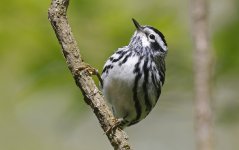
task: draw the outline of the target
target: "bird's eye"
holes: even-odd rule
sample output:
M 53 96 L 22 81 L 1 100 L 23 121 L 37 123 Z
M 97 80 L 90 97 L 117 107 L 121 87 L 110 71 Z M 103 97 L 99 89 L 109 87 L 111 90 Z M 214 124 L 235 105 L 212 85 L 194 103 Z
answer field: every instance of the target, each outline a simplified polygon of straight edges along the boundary
M 149 38 L 153 40 L 155 39 L 155 36 L 152 34 L 151 35 L 150 33 Z

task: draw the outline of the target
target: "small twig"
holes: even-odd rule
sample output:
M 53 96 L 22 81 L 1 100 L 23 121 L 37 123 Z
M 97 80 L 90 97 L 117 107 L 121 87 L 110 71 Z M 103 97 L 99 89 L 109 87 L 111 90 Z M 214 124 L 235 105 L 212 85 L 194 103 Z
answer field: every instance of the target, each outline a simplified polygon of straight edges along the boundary
M 66 14 L 69 2 L 69 0 L 52 0 L 51 5 L 48 11 L 48 17 L 54 30 L 59 42 L 62 47 L 62 51 L 66 60 L 68 67 L 72 74 L 78 87 L 80 88 L 84 96 L 84 98 L 87 104 L 90 105 L 99 121 L 105 133 L 107 131 L 115 124 L 115 119 L 112 113 L 106 103 L 101 93 L 97 87 L 89 74 L 88 70 L 93 68 L 83 62 L 80 53 L 77 43 L 71 31 L 70 24 L 69 26 Z M 120 128 L 116 128 L 116 129 L 106 133 L 107 136 L 112 146 L 117 150 L 131 150 L 130 146 L 128 142 L 128 137 L 126 133 L 122 130 Z

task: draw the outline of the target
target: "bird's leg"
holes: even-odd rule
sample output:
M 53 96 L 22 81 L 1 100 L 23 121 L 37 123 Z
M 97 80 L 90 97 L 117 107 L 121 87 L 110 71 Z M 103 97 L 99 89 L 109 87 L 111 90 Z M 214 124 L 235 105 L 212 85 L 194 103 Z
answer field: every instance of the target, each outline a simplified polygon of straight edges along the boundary
M 106 134 L 108 134 L 113 131 L 118 127 L 118 128 L 123 129 L 124 119 L 122 118 L 117 118 L 119 119 L 115 119 L 115 121 L 113 122 L 115 122 L 110 128 L 105 131 Z
M 85 70 L 88 74 L 88 75 L 93 76 L 91 75 L 96 75 L 98 79 L 99 80 L 101 85 L 103 85 L 103 82 L 101 77 L 97 69 L 94 68 L 88 64 L 84 62 L 83 61 L 79 67 L 78 67 L 76 71 L 81 71 Z

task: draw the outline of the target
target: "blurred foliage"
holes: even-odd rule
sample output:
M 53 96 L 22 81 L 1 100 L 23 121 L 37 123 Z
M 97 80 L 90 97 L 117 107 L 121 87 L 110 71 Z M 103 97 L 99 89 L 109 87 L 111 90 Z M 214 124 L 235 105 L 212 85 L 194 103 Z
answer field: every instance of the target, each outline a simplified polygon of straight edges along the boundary
M 86 129 L 81 127 L 90 119 L 95 119 L 84 102 L 81 94 L 73 80 L 61 53 L 61 49 L 47 18 L 47 11 L 51 0 L 33 1 L 24 0 L 20 1 L 13 0 L 11 1 L 2 1 L 0 7 L 0 75 L 1 79 L 0 90 L 0 149 L 12 150 L 17 149 L 87 149 L 92 143 L 84 143 L 88 132 L 85 131 L 83 138 L 81 131 Z M 187 114 L 191 114 L 191 118 L 187 118 L 189 122 L 193 122 L 192 105 L 192 89 L 193 85 L 192 62 L 193 54 L 190 31 L 189 1 L 164 1 L 160 0 L 138 1 L 134 0 L 130 1 L 125 0 L 112 2 L 104 0 L 100 1 L 86 0 L 71 0 L 68 12 L 68 17 L 74 34 L 78 42 L 84 60 L 101 71 L 105 61 L 117 48 L 128 44 L 129 40 L 135 29 L 130 18 L 135 18 L 142 24 L 151 25 L 163 31 L 169 46 L 169 53 L 167 59 L 167 77 L 161 101 L 161 110 L 172 110 L 176 112 L 172 118 L 174 125 L 181 121 L 176 115 L 182 113 L 181 105 L 186 104 Z M 235 126 L 239 119 L 238 101 L 239 43 L 239 19 L 238 14 L 239 6 L 237 0 L 221 1 L 212 0 L 211 5 L 211 30 L 213 47 L 215 51 L 215 81 L 214 90 L 216 119 L 219 118 L 217 123 L 220 127 L 221 123 L 228 123 Z M 239 147 L 238 143 L 232 140 L 227 144 L 221 144 L 221 146 L 234 145 Z M 107 140 L 105 146 L 100 145 L 102 139 L 98 144 L 94 143 L 104 149 L 109 149 Z M 229 140 L 239 136 L 226 134 Z M 99 127 L 95 130 L 104 138 Z M 231 130 L 221 127 L 218 132 Z M 229 142 L 222 136 L 219 141 Z M 91 130 L 98 123 L 94 121 Z M 88 142 L 94 134 L 88 135 Z M 181 143 L 178 149 L 185 149 Z M 85 145 L 85 147 L 79 144 L 80 140 Z M 191 137 L 185 137 L 187 143 Z M 164 114 L 160 112 L 162 119 Z
M 239 58 L 238 60 L 239 53 L 238 48 L 239 50 L 239 41 L 238 43 L 239 36 L 239 32 L 238 28 L 239 24 L 239 16 L 235 16 L 237 17 L 232 18 L 232 20 L 228 22 L 228 23 L 224 25 L 223 30 L 221 30 L 217 31 L 214 35 L 214 44 L 216 52 L 218 59 L 217 63 L 218 67 L 217 69 L 218 73 L 219 74 L 223 75 L 228 74 L 238 73 L 239 71 L 239 66 L 238 68 L 239 62 Z M 239 14 L 239 12 L 238 8 L 235 13 Z
M 229 125 L 236 123 L 238 123 L 239 119 L 239 114 L 238 116 L 239 109 L 239 105 L 237 101 L 237 103 L 235 102 L 233 103 L 228 104 L 228 106 L 223 109 L 223 111 L 220 116 L 219 121 L 226 124 L 231 124 Z

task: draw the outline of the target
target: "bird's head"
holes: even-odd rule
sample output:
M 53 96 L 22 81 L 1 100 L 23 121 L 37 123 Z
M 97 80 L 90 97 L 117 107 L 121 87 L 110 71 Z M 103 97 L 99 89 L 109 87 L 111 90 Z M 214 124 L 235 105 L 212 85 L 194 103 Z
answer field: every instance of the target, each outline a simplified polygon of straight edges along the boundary
M 136 30 L 131 40 L 130 45 L 133 46 L 132 44 L 139 45 L 140 45 L 144 48 L 148 47 L 149 48 L 156 52 L 158 52 L 161 54 L 166 54 L 167 52 L 167 44 L 164 36 L 160 31 L 153 27 L 145 25 L 146 26 L 142 26 L 134 19 L 132 19 L 134 24 L 136 28 Z

